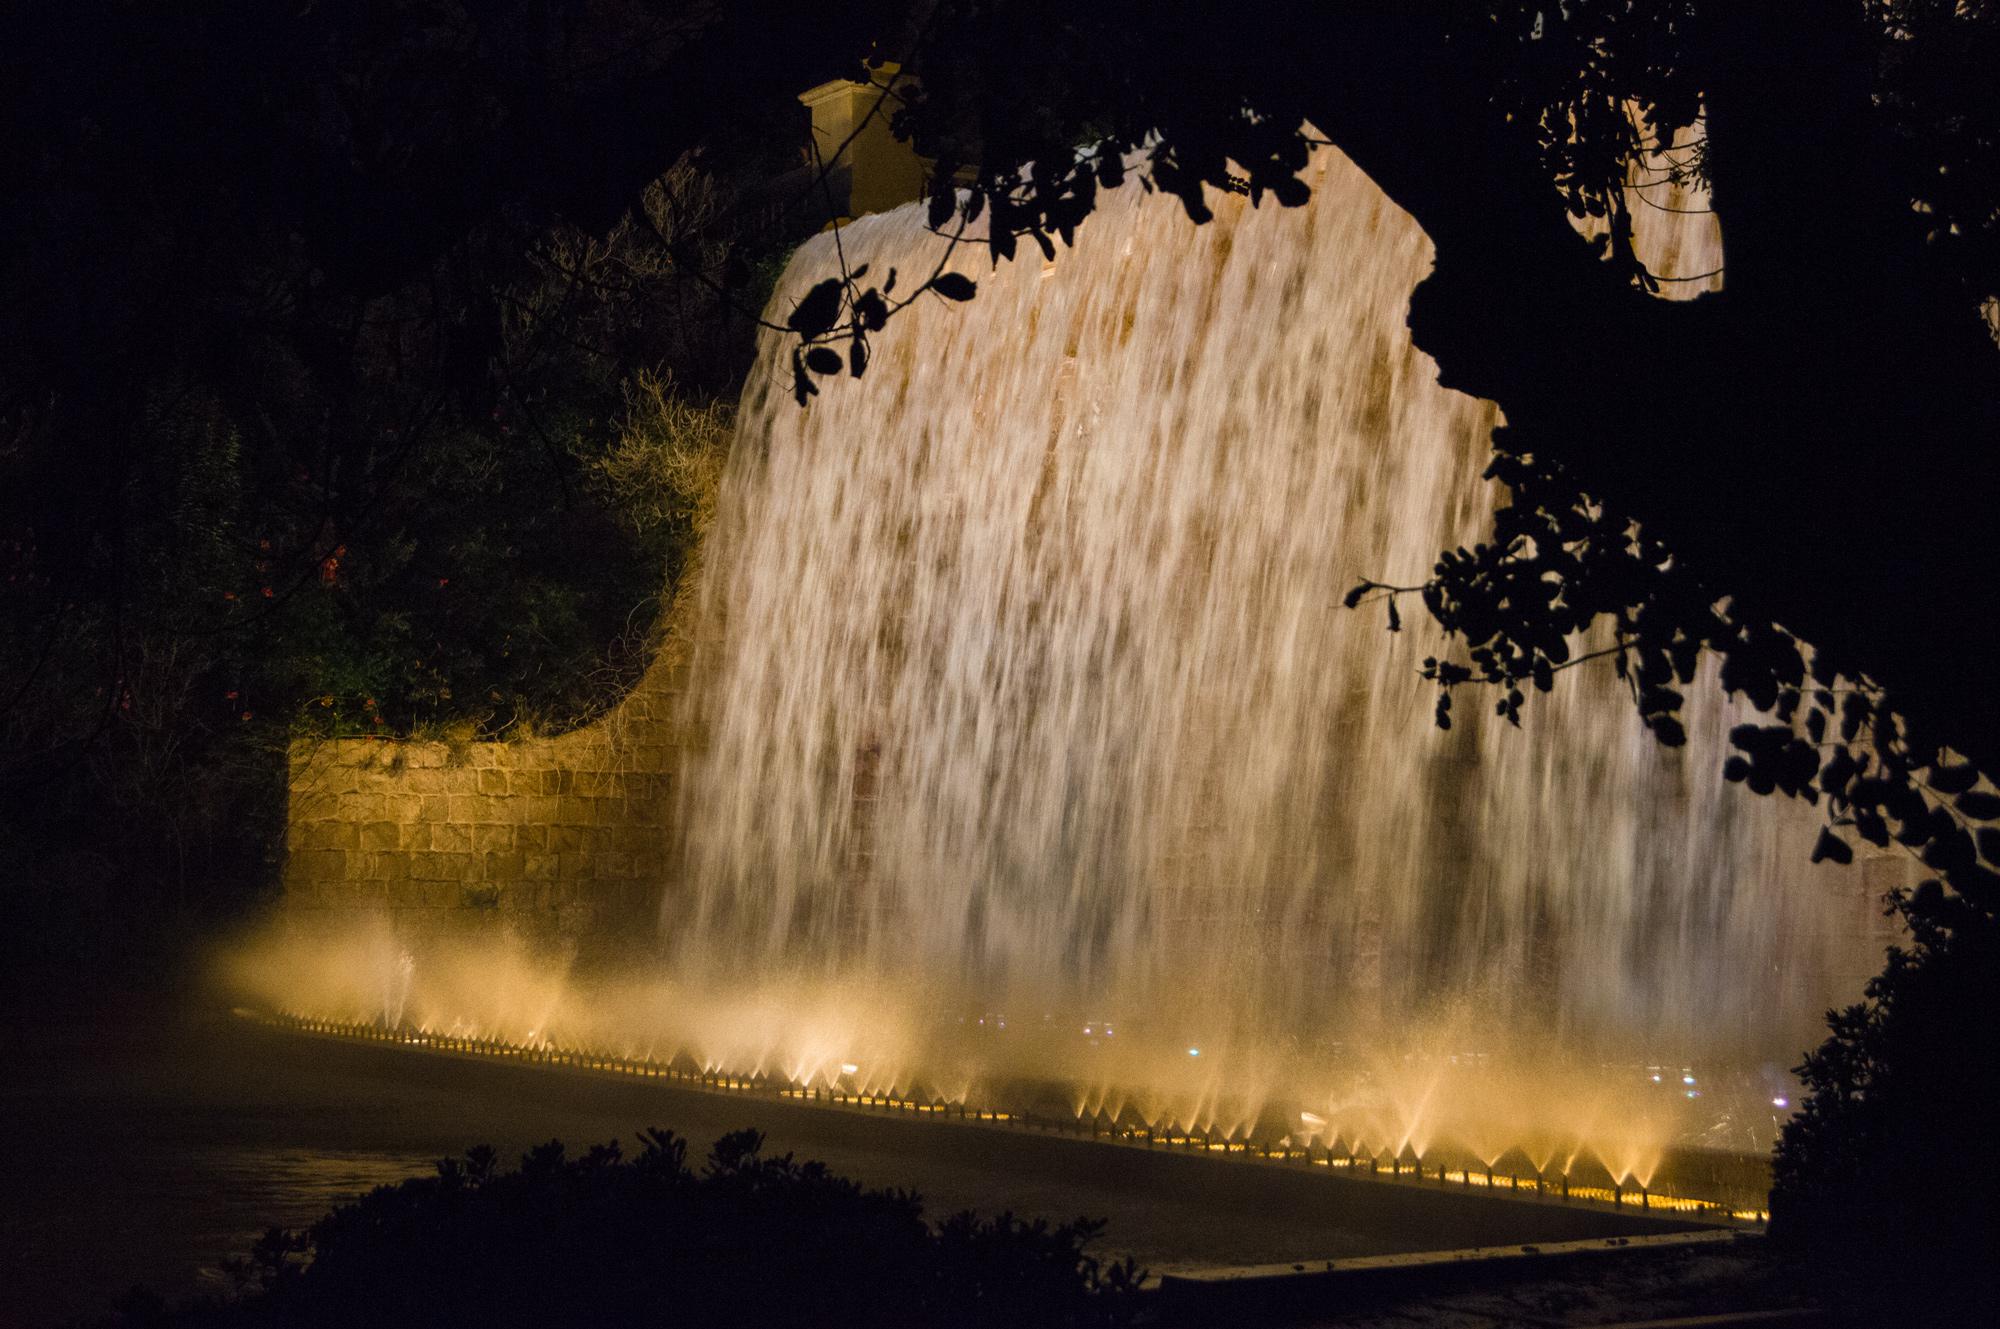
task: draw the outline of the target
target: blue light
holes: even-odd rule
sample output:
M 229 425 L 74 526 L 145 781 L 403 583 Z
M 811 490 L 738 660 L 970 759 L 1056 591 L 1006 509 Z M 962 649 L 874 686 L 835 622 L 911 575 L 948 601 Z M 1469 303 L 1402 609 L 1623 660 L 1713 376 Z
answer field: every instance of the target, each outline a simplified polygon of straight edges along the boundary
M 1188 1050 L 1188 1054 L 1192 1057 L 1198 1057 L 1200 1054 L 1200 1049 L 1197 1047 L 1190 1047 Z

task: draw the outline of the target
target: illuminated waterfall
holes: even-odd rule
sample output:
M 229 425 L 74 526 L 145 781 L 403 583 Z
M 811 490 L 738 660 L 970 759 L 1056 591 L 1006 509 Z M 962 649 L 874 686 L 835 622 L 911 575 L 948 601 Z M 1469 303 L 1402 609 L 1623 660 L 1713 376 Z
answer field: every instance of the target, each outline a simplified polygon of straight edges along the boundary
M 1421 581 L 1441 549 L 1478 541 L 1500 495 L 1481 479 L 1495 408 L 1440 388 L 1403 322 L 1430 259 L 1427 238 L 1336 151 L 1315 157 L 1311 204 L 1291 211 L 1224 198 L 1206 227 L 1132 186 L 1107 195 L 1069 253 L 988 270 L 977 244 L 953 257 L 981 286 L 970 305 L 923 297 L 879 334 L 865 378 L 828 380 L 807 410 L 791 401 L 787 340 L 767 337 L 747 391 L 721 511 L 706 550 L 677 817 L 685 869 L 662 890 L 664 959 L 627 974 L 584 974 L 493 931 L 420 942 L 380 928 L 248 949 L 237 963 L 244 990 L 292 1013 L 618 1055 L 851 1093 L 1036 1106 L 1184 1141 L 1189 1131 L 1386 1153 L 1568 1172 L 1577 1161 L 1645 1185 L 1674 1142 L 1762 1151 L 1793 1089 L 1785 1071 L 1872 969 L 1860 874 L 1807 864 L 1817 811 L 1727 786 L 1718 775 L 1735 712 L 1708 678 L 1691 688 L 1685 749 L 1661 749 L 1606 665 L 1566 670 L 1514 732 L 1466 690 L 1449 733 L 1434 729 L 1418 663 L 1444 646 L 1419 614 L 1392 636 L 1380 612 L 1340 608 L 1357 580 Z M 845 261 L 919 285 L 946 245 L 911 207 L 843 230 Z M 1675 224 L 1639 238 L 1655 266 L 1692 274 L 1720 266 L 1712 239 L 1675 212 L 1641 209 Z M 816 238 L 793 259 L 773 312 L 839 268 L 832 237 Z
M 1173 201 L 1117 190 L 1056 262 L 987 266 L 977 245 L 954 261 L 981 284 L 972 304 L 921 299 L 879 336 L 864 380 L 831 380 L 806 411 L 792 403 L 785 339 L 763 344 L 708 565 L 710 642 L 695 663 L 704 747 L 684 779 L 689 890 L 664 902 L 679 973 L 704 992 L 800 985 L 823 1010 L 864 992 L 898 1002 L 929 1059 L 992 1058 L 1002 1041 L 939 1032 L 983 1016 L 1075 1038 L 1017 1036 L 1016 1071 L 1069 1076 L 1186 1119 L 1250 1114 L 1272 1092 L 1335 1101 L 1357 1074 L 1380 1087 L 1384 1051 L 1541 1068 L 1606 1062 L 1789 1066 L 1830 999 L 1826 974 L 1860 969 L 1844 908 L 1856 886 L 1805 863 L 1815 813 L 1749 798 L 1717 777 L 1734 713 L 1710 683 L 1693 688 L 1687 749 L 1664 751 L 1640 726 L 1608 666 L 1569 671 L 1514 732 L 1466 693 L 1449 734 L 1433 729 L 1417 662 L 1441 648 L 1427 620 L 1391 637 L 1379 612 L 1344 612 L 1340 594 L 1363 576 L 1420 581 L 1441 549 L 1480 539 L 1498 494 L 1481 479 L 1495 408 L 1441 388 L 1403 326 L 1410 292 L 1430 266 L 1427 238 L 1337 152 L 1319 153 L 1311 205 L 1290 211 L 1225 199 L 1212 225 L 1192 227 Z M 915 206 L 844 229 L 845 261 L 921 282 L 944 246 Z M 778 316 L 838 262 L 826 236 L 802 248 L 774 302 Z

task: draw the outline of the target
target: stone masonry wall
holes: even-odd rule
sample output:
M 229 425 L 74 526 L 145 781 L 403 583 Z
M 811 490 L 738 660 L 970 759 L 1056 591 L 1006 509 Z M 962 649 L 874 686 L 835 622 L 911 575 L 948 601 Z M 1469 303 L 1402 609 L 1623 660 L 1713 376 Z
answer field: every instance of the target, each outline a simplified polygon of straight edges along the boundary
M 295 742 L 291 752 L 285 903 L 288 924 L 306 931 L 364 914 L 388 918 L 403 935 L 495 926 L 546 939 L 573 939 L 624 920 L 647 921 L 678 860 L 672 812 L 682 739 L 678 719 L 687 670 L 672 641 L 621 705 L 585 728 L 543 740 L 462 743 L 352 739 Z

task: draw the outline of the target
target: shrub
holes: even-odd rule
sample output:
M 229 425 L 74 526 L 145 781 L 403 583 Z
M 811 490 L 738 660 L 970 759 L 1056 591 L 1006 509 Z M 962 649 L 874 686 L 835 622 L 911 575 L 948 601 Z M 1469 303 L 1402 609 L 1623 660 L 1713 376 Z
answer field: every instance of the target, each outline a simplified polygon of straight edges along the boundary
M 698 1172 L 687 1166 L 683 1139 L 652 1129 L 629 1160 L 614 1143 L 571 1158 L 557 1141 L 527 1152 L 516 1172 L 502 1172 L 486 1147 L 438 1164 L 437 1175 L 382 1188 L 333 1211 L 303 1234 L 271 1230 L 239 1272 L 245 1290 L 232 1299 L 167 1310 L 155 1301 L 129 1303 L 120 1322 L 126 1326 L 318 1326 L 379 1329 L 436 1325 L 613 1326 L 632 1324 L 895 1326 L 1108 1325 L 1130 1322 L 1138 1276 L 1129 1260 L 1104 1268 L 1084 1250 L 1103 1225 L 1084 1220 L 1056 1225 L 964 1213 L 930 1225 L 914 1193 L 865 1189 L 818 1164 L 762 1154 L 762 1135 L 749 1129 L 722 1137 Z
M 1933 883 L 1891 897 L 1890 908 L 1909 922 L 1912 945 L 1891 949 L 1884 972 L 1869 982 L 1864 1002 L 1829 1015 L 1830 1037 L 1799 1069 L 1810 1093 L 1787 1125 L 1775 1153 L 1771 1234 L 1859 1296 L 1884 1305 L 1952 1305 L 1967 1286 L 1990 1287 L 2000 1243 L 2000 1157 L 1990 1125 L 2000 1086 L 1989 1022 L 2000 1005 L 2000 926 L 1986 913 Z

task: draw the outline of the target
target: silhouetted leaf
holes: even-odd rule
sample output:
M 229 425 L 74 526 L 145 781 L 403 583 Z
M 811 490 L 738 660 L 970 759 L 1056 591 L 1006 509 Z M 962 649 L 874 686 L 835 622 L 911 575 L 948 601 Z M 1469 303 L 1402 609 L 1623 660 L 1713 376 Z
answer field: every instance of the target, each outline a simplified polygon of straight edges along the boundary
M 1387 600 L 1388 618 L 1388 631 L 1398 633 L 1401 629 L 1400 615 L 1393 595 Z
M 1838 864 L 1850 864 L 1853 860 L 1853 849 L 1830 829 L 1822 827 L 1811 855 L 1811 861 L 1815 863 L 1830 859 Z
M 1343 599 L 1344 607 L 1351 610 L 1355 608 L 1363 597 L 1376 585 L 1370 581 L 1363 581 L 1348 591 Z
M 1682 694 L 1671 688 L 1657 686 L 1648 689 L 1642 694 L 1639 704 L 1642 715 L 1650 715 L 1677 710 L 1684 700 Z
M 1948 830 L 1935 835 L 1921 852 L 1920 857 L 1925 865 L 1947 874 L 1953 874 L 1974 866 L 1975 852 L 1972 836 L 1954 823 Z
M 976 292 L 976 282 L 962 274 L 949 272 L 940 274 L 929 283 L 929 288 L 941 296 L 956 301 L 967 301 L 973 298 Z
M 1988 791 L 1972 790 L 1961 794 L 1956 800 L 1956 808 L 1967 816 L 1982 821 L 2000 818 L 2000 797 Z
M 833 327 L 839 316 L 841 303 L 842 281 L 837 278 L 828 278 L 814 286 L 793 310 L 788 320 L 788 327 L 808 340 L 822 335 Z
M 1939 762 L 1929 768 L 1928 782 L 1939 794 L 1956 795 L 1971 789 L 1978 779 L 1978 770 L 1969 763 L 1951 763 Z
M 824 346 L 814 346 L 807 351 L 805 357 L 805 366 L 816 373 L 826 375 L 839 373 L 843 367 L 842 357 L 832 348 Z

